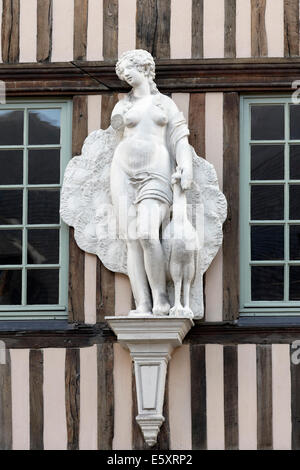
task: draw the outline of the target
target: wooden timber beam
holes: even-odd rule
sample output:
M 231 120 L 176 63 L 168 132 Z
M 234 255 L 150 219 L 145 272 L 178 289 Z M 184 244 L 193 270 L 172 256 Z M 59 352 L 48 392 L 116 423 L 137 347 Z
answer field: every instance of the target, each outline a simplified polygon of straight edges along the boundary
M 265 58 L 234 59 L 230 58 L 222 59 L 190 59 L 178 60 L 162 59 L 157 61 L 156 70 L 156 79 L 159 89 L 163 92 L 213 92 L 217 91 L 258 92 L 270 92 L 275 91 L 292 92 L 292 82 L 300 78 L 300 59 L 292 57 L 286 58 Z M 31 96 L 68 95 L 101 93 L 124 92 L 128 90 L 126 84 L 118 79 L 115 73 L 115 61 L 110 60 L 99 62 L 79 61 L 52 63 L 34 63 L 0 64 L 0 80 L 6 82 L 7 96 Z

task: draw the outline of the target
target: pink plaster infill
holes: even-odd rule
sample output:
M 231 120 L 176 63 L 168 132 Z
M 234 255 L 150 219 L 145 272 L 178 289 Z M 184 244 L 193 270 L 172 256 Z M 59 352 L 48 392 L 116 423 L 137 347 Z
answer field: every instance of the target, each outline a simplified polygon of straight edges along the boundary
M 97 346 L 95 345 L 88 348 L 81 348 L 80 351 L 80 422 L 79 445 L 79 450 L 97 450 L 97 414 L 98 404 L 97 381 Z
M 2 21 L 0 21 L 0 63 L 2 63 L 3 62 L 2 57 L 2 36 L 1 32 L 2 28 Z M 0 0 L 0 19 L 2 18 L 3 4 L 2 0 L 1 2 Z
M 132 394 L 131 371 L 132 367 L 130 354 L 120 344 L 116 343 L 114 345 L 114 369 L 113 373 L 114 383 L 114 428 L 113 449 L 118 450 L 132 450 Z
M 131 309 L 132 301 L 132 295 L 129 278 L 125 274 L 115 273 L 115 315 L 127 315 Z
M 66 350 L 61 348 L 43 349 L 44 357 L 44 443 L 44 450 L 67 450 L 67 445 L 66 409 L 65 396 L 65 362 Z
M 223 185 L 223 93 L 206 93 L 205 98 L 205 133 L 206 159 L 214 165 L 218 178 L 220 188 L 222 189 Z M 222 321 L 223 301 L 223 264 L 222 247 L 209 268 L 206 274 L 205 292 L 206 298 L 206 310 L 205 315 L 206 321 Z
M 290 348 L 289 344 L 272 344 L 272 379 L 273 401 L 273 450 L 290 450 L 291 446 L 291 394 L 290 356 Z
M 20 42 L 19 40 L 20 48 L 20 62 L 36 62 L 37 38 L 37 17 L 36 13 L 37 9 L 37 0 L 20 0 Z
M 207 446 L 208 450 L 223 450 L 225 445 L 224 426 L 224 396 L 223 363 L 223 346 L 215 344 L 206 344 L 206 378 L 207 428 Z
M 236 0 L 236 58 L 244 58 L 251 57 L 251 0 Z
M 248 344 L 243 345 L 238 345 L 238 416 L 239 438 L 239 449 L 244 450 L 257 450 L 257 389 L 256 366 L 256 345 Z
M 192 0 L 185 0 L 183 9 L 182 0 L 171 0 L 171 12 L 170 39 L 170 56 L 172 59 L 191 58 L 192 29 Z
M 103 60 L 103 0 L 89 0 L 88 5 L 88 18 L 87 41 L 87 60 L 94 61 Z
M 118 8 L 118 57 L 124 52 L 128 50 L 136 49 L 136 0 L 120 0 Z
M 11 361 L 11 375 L 12 397 L 12 446 L 13 450 L 30 450 L 30 411 L 29 388 L 29 349 L 10 349 Z
M 53 17 L 52 40 L 52 62 L 68 61 L 73 60 L 73 39 L 74 7 L 74 0 L 53 0 Z
M 265 18 L 267 39 L 268 49 L 268 57 L 284 57 L 284 4 L 283 0 L 267 0 L 266 5 L 266 9 Z
M 203 40 L 204 58 L 224 58 L 224 0 L 203 0 Z
M 183 112 L 183 114 L 186 120 L 186 121 L 188 125 L 189 119 L 189 102 L 190 94 L 188 93 L 173 93 L 172 96 L 173 101 L 175 102 L 179 110 L 179 111 Z
M 190 365 L 190 360 L 189 345 L 183 345 L 175 350 L 169 364 L 169 386 L 166 392 L 169 393 L 169 411 L 170 433 L 170 450 L 188 450 L 192 448 L 191 423 L 191 388 Z

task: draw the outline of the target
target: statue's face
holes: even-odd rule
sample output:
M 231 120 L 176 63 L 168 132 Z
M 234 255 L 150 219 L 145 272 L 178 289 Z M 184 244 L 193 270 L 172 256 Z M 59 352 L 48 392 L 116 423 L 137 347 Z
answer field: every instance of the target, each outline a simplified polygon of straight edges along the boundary
M 147 76 L 146 78 L 145 73 L 138 70 L 137 66 L 127 59 L 124 59 L 124 60 L 121 65 L 122 65 L 122 78 L 132 87 L 138 86 L 140 85 L 145 81 L 147 81 Z

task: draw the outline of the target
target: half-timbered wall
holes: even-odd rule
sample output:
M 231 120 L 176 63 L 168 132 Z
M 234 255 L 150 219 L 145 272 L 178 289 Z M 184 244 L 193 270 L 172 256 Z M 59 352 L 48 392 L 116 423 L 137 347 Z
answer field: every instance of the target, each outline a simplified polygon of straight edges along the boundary
M 82 332 L 91 331 L 89 339 L 74 341 L 58 331 L 40 335 L 26 333 L 28 340 L 20 341 L 18 334 L 4 331 L 8 346 L 6 365 L 0 365 L 0 449 L 144 449 L 142 437 L 134 418 L 136 414 L 134 379 L 129 354 L 114 342 L 113 334 L 98 338 L 94 330 L 85 325 L 103 324 L 105 315 L 126 314 L 131 306 L 132 297 L 128 279 L 123 275 L 110 273 L 95 256 L 84 253 L 75 245 L 72 228 L 70 232 L 69 326 L 82 324 Z M 299 58 L 299 0 L 1 0 L 1 69 L 12 64 L 35 64 L 68 63 L 78 68 L 90 61 L 104 61 L 111 66 L 122 52 L 138 47 L 148 49 L 158 60 L 171 60 L 193 59 L 209 63 L 213 59 L 229 59 L 231 64 L 241 59 L 260 58 L 261 64 L 269 58 Z M 187 338 L 185 345 L 176 351 L 169 367 L 164 413 L 166 420 L 159 435 L 158 449 L 300 449 L 299 402 L 300 367 L 290 362 L 290 343 L 297 338 L 297 329 L 290 335 L 281 336 L 280 329 L 264 331 L 263 338 L 259 329 L 237 337 L 234 330 L 222 330 L 222 326 L 201 331 L 201 324 L 196 335 Z M 205 323 L 231 321 L 237 319 L 239 299 L 238 249 L 239 121 L 239 85 L 235 83 L 235 91 L 218 90 L 216 83 L 211 92 L 208 82 L 204 91 L 174 92 L 171 96 L 185 115 L 191 132 L 190 141 L 197 153 L 213 163 L 229 204 L 229 215 L 224 227 L 224 244 L 205 277 Z M 119 96 L 105 87 L 105 92 L 72 91 L 73 113 L 72 155 L 79 155 L 84 138 L 91 130 L 108 127 L 111 111 Z M 54 94 L 44 74 L 36 86 L 45 85 L 43 96 Z M 247 89 L 247 81 L 243 80 L 243 92 Z M 18 86 L 12 81 L 8 90 Z

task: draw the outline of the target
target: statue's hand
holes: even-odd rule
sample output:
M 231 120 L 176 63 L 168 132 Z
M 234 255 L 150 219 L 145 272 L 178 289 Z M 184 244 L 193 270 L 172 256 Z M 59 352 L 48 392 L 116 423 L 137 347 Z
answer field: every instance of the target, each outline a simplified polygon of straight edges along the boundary
M 191 188 L 193 181 L 192 175 L 190 173 L 187 169 L 181 168 L 177 165 L 176 172 L 172 174 L 171 181 L 172 185 L 180 181 L 180 183 L 182 190 L 187 190 Z
M 181 186 L 183 190 L 187 190 L 191 188 L 193 181 L 192 175 L 189 173 L 191 172 L 186 169 L 182 168 L 181 173 Z

